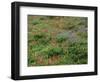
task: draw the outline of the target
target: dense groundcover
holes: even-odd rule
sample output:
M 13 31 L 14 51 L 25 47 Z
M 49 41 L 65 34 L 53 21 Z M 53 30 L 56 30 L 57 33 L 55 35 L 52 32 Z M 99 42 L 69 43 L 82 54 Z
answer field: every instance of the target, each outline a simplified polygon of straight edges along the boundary
M 28 66 L 38 66 L 55 65 L 64 65 L 81 64 L 87 64 L 88 60 L 87 62 L 88 56 L 87 51 L 87 41 L 88 37 L 87 35 L 87 31 L 88 25 L 87 27 L 88 19 L 85 17 L 80 17 L 62 16 L 40 16 L 28 15 Z

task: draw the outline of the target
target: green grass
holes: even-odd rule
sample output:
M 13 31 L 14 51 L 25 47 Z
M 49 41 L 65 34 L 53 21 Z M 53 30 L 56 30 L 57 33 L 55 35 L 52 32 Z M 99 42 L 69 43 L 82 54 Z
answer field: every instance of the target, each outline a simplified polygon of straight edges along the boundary
M 87 28 L 87 18 L 85 17 L 76 17 L 52 16 L 34 16 L 30 15 L 32 16 L 28 16 L 28 66 L 37 66 L 54 65 L 63 65 L 80 64 L 87 64 L 88 62 L 88 57 L 87 40 L 88 36 L 87 35 L 87 30 L 83 30 Z

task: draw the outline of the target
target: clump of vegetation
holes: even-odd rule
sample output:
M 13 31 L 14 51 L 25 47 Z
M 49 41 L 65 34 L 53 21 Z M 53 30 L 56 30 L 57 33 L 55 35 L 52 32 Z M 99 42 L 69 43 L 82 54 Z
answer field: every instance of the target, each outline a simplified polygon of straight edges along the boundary
M 87 33 L 85 32 L 77 32 L 77 35 L 81 38 L 87 38 Z
M 38 40 L 46 37 L 44 36 L 46 35 L 41 34 L 37 34 L 33 36 L 33 40 L 37 41 Z
M 68 53 L 72 60 L 70 61 L 73 61 L 74 63 L 78 63 L 82 64 L 80 63 L 86 64 L 87 62 L 87 43 L 80 42 L 78 43 L 74 43 L 70 45 L 68 49 Z
M 67 39 L 64 37 L 58 36 L 57 38 L 56 36 L 57 42 L 61 43 Z
M 41 23 L 42 22 L 38 19 L 36 19 L 34 20 L 33 18 L 32 23 L 34 25 L 36 25 Z
M 64 55 L 63 49 L 58 47 L 55 47 L 50 49 L 45 53 L 49 56 L 47 57 L 50 57 L 56 55 L 61 55 L 59 56 Z
M 85 17 L 77 17 L 59 16 L 34 16 L 30 15 L 32 16 L 28 16 L 28 66 L 37 66 L 54 65 L 63 65 L 68 64 L 66 65 L 77 64 L 87 64 L 88 60 L 88 54 L 87 56 L 88 51 L 87 46 L 87 29 L 86 31 L 87 25 L 87 18 Z
M 61 43 L 66 40 L 68 39 L 68 33 L 66 32 L 62 32 L 64 33 L 59 33 L 56 37 L 57 42 Z
M 49 43 L 49 42 L 51 39 L 50 35 L 46 35 L 43 33 L 41 34 L 37 34 L 33 36 L 33 40 L 37 41 L 38 43 L 45 44 Z

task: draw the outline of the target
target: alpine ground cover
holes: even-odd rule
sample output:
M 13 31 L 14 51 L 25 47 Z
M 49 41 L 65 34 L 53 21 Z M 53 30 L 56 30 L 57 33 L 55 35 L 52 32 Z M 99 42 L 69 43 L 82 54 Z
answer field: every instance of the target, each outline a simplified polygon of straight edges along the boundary
M 88 19 L 85 17 L 79 17 L 61 16 L 39 16 L 29 15 L 28 18 L 28 66 L 38 66 L 55 65 L 64 65 L 81 64 L 87 64 L 88 62 L 88 57 L 87 50 L 88 52 L 87 46 L 88 48 L 87 37 L 88 39 L 87 31 L 88 25 L 87 27 Z

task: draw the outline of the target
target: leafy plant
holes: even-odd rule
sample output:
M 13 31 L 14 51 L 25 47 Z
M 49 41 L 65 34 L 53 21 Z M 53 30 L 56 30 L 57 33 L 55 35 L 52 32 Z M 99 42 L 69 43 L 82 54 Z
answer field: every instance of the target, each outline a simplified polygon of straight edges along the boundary
M 82 38 L 87 38 L 87 33 L 85 32 L 77 32 L 77 35 Z
M 87 60 L 87 44 L 85 43 L 80 43 L 82 42 L 78 43 L 75 43 L 71 44 L 69 48 L 68 49 L 69 58 L 70 56 L 72 60 L 73 58 L 74 62 L 79 63 L 83 63 L 84 60 L 85 64 Z M 83 61 L 81 61 L 82 59 Z
M 37 34 L 33 36 L 33 40 L 34 40 L 41 44 L 45 44 L 44 45 L 48 43 L 51 39 L 50 35 L 45 33 L 39 33 L 41 34 Z
M 32 47 L 32 51 L 35 52 L 42 50 L 45 46 L 41 44 L 36 44 L 38 45 L 33 45 Z
M 33 25 L 36 25 L 41 23 L 42 22 L 38 19 L 33 19 L 32 22 Z
M 64 33 L 59 33 L 56 37 L 57 42 L 61 43 L 66 40 L 68 39 L 68 33 L 66 32 L 62 32 Z
M 38 40 L 46 37 L 45 36 L 44 34 L 37 34 L 33 36 L 33 40 L 37 41 Z
M 31 55 L 33 54 L 28 54 L 28 64 L 29 66 L 34 64 L 35 62 L 35 60 L 33 56 Z
M 50 47 L 52 48 L 48 48 L 47 51 L 46 49 L 44 53 L 48 55 L 48 57 L 50 57 L 56 55 L 64 55 L 63 49 L 59 47 Z

